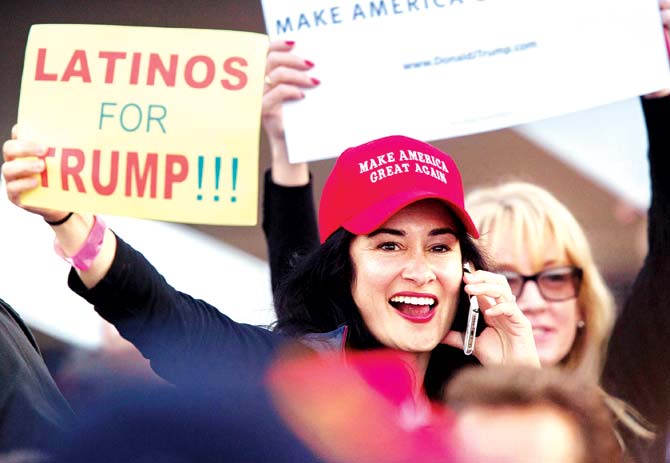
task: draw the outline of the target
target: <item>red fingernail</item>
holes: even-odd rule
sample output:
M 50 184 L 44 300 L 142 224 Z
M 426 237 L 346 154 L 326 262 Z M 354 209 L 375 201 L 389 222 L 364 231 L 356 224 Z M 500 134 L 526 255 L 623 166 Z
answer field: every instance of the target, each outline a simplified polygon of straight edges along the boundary
M 314 67 L 314 63 L 309 60 L 305 60 L 304 62 L 307 67 L 310 68 Z
M 286 40 L 288 41 L 285 41 L 285 44 L 289 46 L 293 46 L 295 43 L 295 41 L 290 40 Z
M 318 85 L 320 84 L 320 80 L 316 78 L 312 77 L 311 80 L 314 85 Z

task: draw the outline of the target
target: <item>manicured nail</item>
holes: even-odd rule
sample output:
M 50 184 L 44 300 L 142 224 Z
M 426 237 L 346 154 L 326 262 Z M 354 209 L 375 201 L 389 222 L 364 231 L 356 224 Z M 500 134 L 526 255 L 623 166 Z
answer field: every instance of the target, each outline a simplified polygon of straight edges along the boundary
M 291 46 L 291 48 L 294 44 L 295 46 L 295 41 L 290 40 L 286 40 L 285 43 L 287 46 Z
M 304 99 L 305 97 L 304 91 L 303 93 L 301 90 L 299 97 L 300 99 Z
M 314 63 L 309 60 L 305 60 L 304 62 L 307 67 L 310 68 L 314 67 Z
M 312 77 L 311 80 L 314 85 L 318 85 L 320 84 L 320 80 L 316 78 Z
M 41 145 L 37 145 L 35 148 L 35 153 L 39 156 L 46 154 L 47 150 L 45 146 Z

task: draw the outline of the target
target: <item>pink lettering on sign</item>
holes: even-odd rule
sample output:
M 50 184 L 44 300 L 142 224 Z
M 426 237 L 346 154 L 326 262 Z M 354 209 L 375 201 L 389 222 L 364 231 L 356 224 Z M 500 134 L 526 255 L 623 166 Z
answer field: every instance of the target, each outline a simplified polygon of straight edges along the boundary
M 90 155 L 78 148 L 63 148 L 59 150 L 60 160 L 60 188 L 65 191 L 73 190 L 82 193 L 94 192 L 103 196 L 110 196 L 122 190 L 122 196 L 140 198 L 157 198 L 157 183 L 162 174 L 164 187 L 161 198 L 166 199 L 173 198 L 175 185 L 183 182 L 187 179 L 189 172 L 188 158 L 180 154 L 166 154 L 161 165 L 157 152 L 148 154 L 141 160 L 137 152 L 131 151 L 123 153 L 117 150 L 110 151 L 108 156 L 103 156 L 103 151 L 95 148 Z M 84 173 L 87 163 L 91 163 L 90 176 L 92 190 L 87 190 Z M 41 173 L 41 186 L 49 188 L 49 173 L 47 168 Z M 58 152 L 57 148 L 49 147 L 45 157 L 54 157 Z M 125 184 L 119 187 L 119 180 L 121 171 L 125 174 Z
M 240 56 L 233 56 L 223 59 L 205 55 L 183 56 L 176 54 L 145 53 L 135 52 L 130 55 L 124 51 L 112 50 L 102 50 L 91 56 L 84 49 L 73 50 L 67 64 L 48 62 L 48 48 L 38 48 L 35 69 L 35 81 L 49 81 L 76 82 L 89 84 L 94 82 L 94 78 L 102 79 L 105 84 L 125 83 L 133 85 L 176 87 L 181 84 L 196 89 L 208 88 L 212 85 L 218 85 L 227 90 L 235 91 L 245 88 L 248 82 L 248 76 L 246 70 L 248 63 L 246 59 Z

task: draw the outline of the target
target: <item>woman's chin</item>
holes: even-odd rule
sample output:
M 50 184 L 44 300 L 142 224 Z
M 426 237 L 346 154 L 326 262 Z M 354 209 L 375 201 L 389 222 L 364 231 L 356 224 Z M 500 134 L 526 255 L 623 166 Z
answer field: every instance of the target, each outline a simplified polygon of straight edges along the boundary
M 399 349 L 406 352 L 418 354 L 423 353 L 429 353 L 433 351 L 438 344 L 439 346 L 439 340 L 433 338 L 431 339 L 412 340 L 411 342 L 407 342 L 401 343 Z
M 558 355 L 554 349 L 546 349 L 538 348 L 538 354 L 540 361 L 542 367 L 549 367 L 557 365 L 564 356 L 565 355 Z

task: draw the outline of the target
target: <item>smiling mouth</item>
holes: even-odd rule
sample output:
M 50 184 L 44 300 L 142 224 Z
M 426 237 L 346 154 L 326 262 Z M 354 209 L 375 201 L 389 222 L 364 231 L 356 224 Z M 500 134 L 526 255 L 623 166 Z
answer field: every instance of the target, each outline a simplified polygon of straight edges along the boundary
M 398 311 L 400 315 L 409 320 L 415 322 L 425 322 L 430 320 L 434 314 L 434 309 L 436 305 L 436 300 L 431 297 L 397 296 L 395 296 L 389 300 L 390 305 Z
M 543 327 L 534 327 L 532 331 L 535 339 L 539 340 L 543 339 L 552 333 L 553 330 Z

